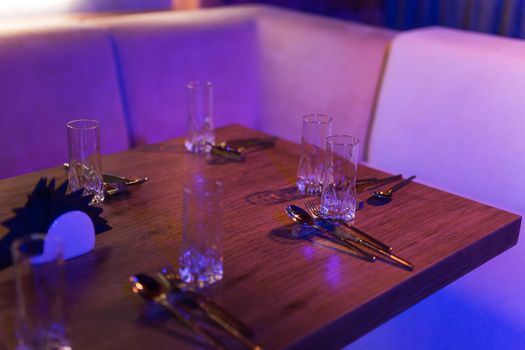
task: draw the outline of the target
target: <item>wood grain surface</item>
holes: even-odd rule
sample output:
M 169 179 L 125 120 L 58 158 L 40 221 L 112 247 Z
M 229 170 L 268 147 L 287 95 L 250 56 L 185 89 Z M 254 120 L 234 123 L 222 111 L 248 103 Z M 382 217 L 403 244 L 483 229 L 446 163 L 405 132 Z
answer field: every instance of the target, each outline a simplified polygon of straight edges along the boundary
M 103 215 L 114 229 L 97 236 L 95 251 L 66 262 L 68 331 L 74 349 L 179 349 L 210 348 L 205 340 L 196 336 L 157 307 L 145 304 L 130 292 L 127 279 L 130 274 L 155 271 L 167 264 L 177 265 L 181 236 L 183 182 L 192 174 L 200 174 L 224 181 L 224 280 L 204 292 L 256 330 L 255 340 L 267 349 L 326 349 L 342 347 L 422 299 L 517 243 L 521 217 L 413 182 L 395 193 L 393 200 L 385 206 L 367 205 L 357 213 L 356 226 L 391 245 L 397 254 L 413 262 L 417 268 L 410 272 L 380 261 L 370 263 L 331 249 L 316 240 L 294 239 L 290 236 L 291 222 L 283 211 L 289 203 L 303 205 L 304 199 L 294 191 L 299 149 L 298 145 L 279 139 L 275 147 L 250 153 L 244 163 L 213 164 L 209 157 L 184 153 L 182 138 L 136 149 L 102 158 L 105 171 L 128 176 L 149 176 L 149 181 L 103 203 Z M 13 208 L 23 206 L 27 196 L 41 176 L 65 180 L 66 172 L 60 167 L 0 181 L 0 221 L 11 217 Z M 10 349 L 14 347 L 13 326 L 15 296 L 12 268 L 0 271 L 0 337 Z M 268 135 L 234 124 L 216 131 L 219 141 Z M 361 165 L 358 172 L 360 178 L 388 175 Z M 239 344 L 224 338 L 230 349 L 242 348 Z M 0 237 L 6 234 L 6 229 L 0 226 Z

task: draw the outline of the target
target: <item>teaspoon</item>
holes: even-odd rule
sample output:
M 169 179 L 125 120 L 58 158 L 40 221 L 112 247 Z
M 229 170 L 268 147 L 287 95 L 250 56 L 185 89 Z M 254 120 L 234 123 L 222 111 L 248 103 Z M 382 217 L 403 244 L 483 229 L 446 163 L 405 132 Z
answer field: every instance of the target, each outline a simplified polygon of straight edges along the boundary
M 393 193 L 394 192 L 398 190 L 402 187 L 411 182 L 416 176 L 411 176 L 405 180 L 395 185 L 389 189 L 388 190 L 380 191 L 376 191 L 372 193 L 372 196 L 377 199 L 382 200 L 386 200 L 391 198 Z
M 165 308 L 177 318 L 196 333 L 205 337 L 213 344 L 216 349 L 226 350 L 225 346 L 211 334 L 202 328 L 192 319 L 187 315 L 185 315 L 181 312 L 172 304 L 168 300 L 167 293 L 164 287 L 156 280 L 148 275 L 140 273 L 129 278 L 131 285 L 132 292 L 139 295 L 146 300 L 155 302 Z

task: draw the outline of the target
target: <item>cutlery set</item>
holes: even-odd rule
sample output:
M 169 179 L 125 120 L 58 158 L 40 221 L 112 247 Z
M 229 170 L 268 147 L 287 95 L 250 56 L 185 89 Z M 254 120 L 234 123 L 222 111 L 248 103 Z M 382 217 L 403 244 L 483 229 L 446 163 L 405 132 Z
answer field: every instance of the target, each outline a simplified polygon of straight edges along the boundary
M 370 262 L 374 262 L 379 256 L 404 268 L 413 271 L 414 265 L 410 262 L 392 253 L 392 247 L 382 242 L 368 234 L 358 229 L 341 219 L 325 218 L 315 201 L 305 201 L 305 205 L 308 212 L 297 206 L 291 205 L 286 208 L 286 213 L 293 221 L 307 227 L 313 228 L 329 236 L 334 241 L 343 247 L 349 249 L 360 257 Z M 381 200 L 388 200 L 392 197 L 392 193 L 411 182 L 416 176 L 412 176 L 383 191 L 376 191 L 372 192 L 372 197 Z M 401 179 L 401 175 L 398 175 L 382 179 L 371 178 L 358 181 L 358 185 L 363 183 L 363 188 L 371 187 L 375 188 L 378 184 L 382 186 L 390 182 Z M 342 233 L 338 228 L 343 227 L 347 229 Z M 366 248 L 370 253 L 362 248 Z
M 235 140 L 214 144 L 208 143 L 211 148 L 210 153 L 215 156 L 227 161 L 242 162 L 246 160 L 246 154 L 259 150 L 269 148 L 274 146 L 276 139 L 274 138 L 253 138 L 251 139 L 245 139 Z
M 110 173 L 102 173 L 103 177 L 104 189 L 106 195 L 111 196 L 124 191 L 127 189 L 127 186 L 141 184 L 148 181 L 148 177 L 131 178 L 112 174 Z M 69 169 L 69 163 L 64 163 L 63 165 L 65 169 Z
M 381 179 L 377 178 L 370 178 L 358 179 L 356 182 L 356 189 L 358 193 L 362 193 L 366 190 L 372 190 L 383 186 L 389 183 L 395 181 L 403 179 L 401 174 L 398 175 L 392 176 Z
M 286 208 L 287 215 L 294 221 L 304 226 L 314 228 L 328 235 L 334 240 L 341 245 L 354 251 L 360 256 L 365 259 L 371 262 L 375 261 L 376 257 L 372 255 L 361 249 L 352 242 L 347 240 L 335 231 L 325 227 L 320 223 L 324 223 L 326 226 L 326 222 L 316 220 L 309 214 L 301 208 L 295 205 L 291 205 Z
M 177 276 L 172 269 L 165 268 L 158 272 L 155 277 L 142 273 L 137 274 L 129 277 L 132 292 L 142 297 L 144 299 L 156 303 L 164 308 L 195 333 L 207 339 L 212 346 L 216 349 L 222 350 L 226 349 L 225 345 L 213 334 L 199 324 L 193 315 L 191 309 L 196 308 L 200 310 L 216 325 L 232 336 L 249 349 L 256 350 L 264 349 L 249 338 L 253 336 L 253 331 L 223 308 L 211 300 L 194 291 L 186 290 L 182 287 L 183 283 Z M 177 296 L 180 301 L 174 302 L 168 297 L 173 294 Z

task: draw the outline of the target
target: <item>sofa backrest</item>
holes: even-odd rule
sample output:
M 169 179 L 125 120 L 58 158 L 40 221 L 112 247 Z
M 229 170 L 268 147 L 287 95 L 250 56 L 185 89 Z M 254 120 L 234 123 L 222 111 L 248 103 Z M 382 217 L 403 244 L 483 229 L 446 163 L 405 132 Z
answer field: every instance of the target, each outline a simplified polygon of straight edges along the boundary
M 218 126 L 231 123 L 244 124 L 296 142 L 300 142 L 301 116 L 310 113 L 325 113 L 333 116 L 336 131 L 356 135 L 364 144 L 372 112 L 372 108 L 387 45 L 395 34 L 393 31 L 316 16 L 264 5 L 246 5 L 182 12 L 147 14 L 86 20 L 91 25 L 107 29 L 115 44 L 130 127 L 134 145 L 160 141 L 184 134 L 186 122 L 186 83 L 191 80 L 211 80 L 215 86 L 215 117 Z
M 215 126 L 238 123 L 253 127 L 258 116 L 258 98 L 259 92 L 256 41 L 256 27 L 250 8 L 237 7 L 206 10 L 153 13 L 85 20 L 88 24 L 106 30 L 114 42 L 121 79 L 123 92 L 133 145 L 157 142 L 184 135 L 186 129 L 187 111 L 186 84 L 193 80 L 211 81 L 214 86 L 214 114 Z
M 421 182 L 501 208 L 520 213 L 525 213 L 525 197 L 513 194 L 524 185 L 525 161 L 525 63 L 525 41 L 440 28 L 430 28 L 401 33 L 393 41 L 386 67 L 372 128 L 367 158 L 371 165 L 395 173 L 416 174 Z
M 25 25 L 1 26 L 0 35 L 0 134 L 0 179 L 43 168 L 59 165 L 68 160 L 66 122 L 73 119 L 83 118 L 98 119 L 101 125 L 101 147 L 104 153 L 112 153 L 128 148 L 128 138 L 111 47 L 105 34 L 99 30 L 91 29 L 71 23 L 36 26 L 33 22 L 31 26 Z
M 334 132 L 345 134 L 349 134 L 359 137 L 361 145 L 365 144 L 375 98 L 387 46 L 397 32 L 380 28 L 265 6 L 260 8 L 258 19 L 261 75 L 261 118 L 257 127 L 262 130 L 300 143 L 302 116 L 311 113 L 325 113 L 334 117 Z M 358 156 L 362 160 L 362 151 Z

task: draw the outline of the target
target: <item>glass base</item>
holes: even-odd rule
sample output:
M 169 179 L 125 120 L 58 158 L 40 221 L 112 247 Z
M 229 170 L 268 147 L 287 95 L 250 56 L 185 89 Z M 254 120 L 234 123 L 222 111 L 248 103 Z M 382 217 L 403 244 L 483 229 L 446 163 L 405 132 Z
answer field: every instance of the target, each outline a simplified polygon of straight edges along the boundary
M 56 324 L 52 326 L 57 329 L 38 329 L 30 333 L 17 334 L 17 341 L 16 350 L 33 350 L 37 349 L 56 350 L 71 350 L 70 342 L 65 337 L 63 334 L 63 326 Z
M 213 135 L 204 135 L 202 136 L 195 136 L 191 138 L 187 138 L 185 141 L 185 146 L 186 150 L 192 153 L 209 153 L 213 144 L 215 143 L 215 139 Z
M 297 187 L 301 192 L 306 194 L 309 195 L 317 195 L 321 193 L 322 189 L 322 184 L 320 183 L 316 183 L 308 182 L 304 180 L 298 178 L 297 183 Z
M 351 208 L 329 207 L 323 206 L 321 205 L 320 211 L 323 216 L 324 217 L 332 219 L 339 219 L 344 220 L 346 223 L 355 219 L 355 211 L 356 213 L 355 204 L 353 208 Z
M 68 189 L 68 193 L 74 192 L 83 188 L 82 196 L 91 195 L 94 196 L 89 204 L 95 204 L 103 202 L 105 198 L 104 187 L 102 173 L 99 166 L 92 166 L 70 158 L 70 162 L 68 174 L 69 185 Z

